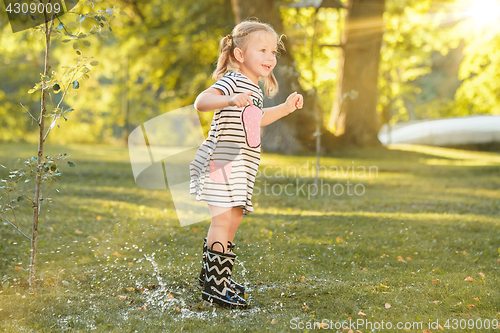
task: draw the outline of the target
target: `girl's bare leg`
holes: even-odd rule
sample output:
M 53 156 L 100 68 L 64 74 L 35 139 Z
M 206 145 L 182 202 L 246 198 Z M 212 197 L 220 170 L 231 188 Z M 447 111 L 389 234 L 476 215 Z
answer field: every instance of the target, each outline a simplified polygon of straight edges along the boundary
M 242 220 L 243 214 L 242 208 L 238 207 L 235 207 L 231 209 L 232 218 L 230 228 L 228 234 L 228 241 L 233 242 L 237 228 L 238 228 Z M 232 253 L 232 251 L 229 252 Z
M 229 234 L 232 224 L 232 209 L 208 205 L 211 213 L 212 219 L 208 232 L 207 237 L 207 247 L 212 250 L 212 244 L 217 241 L 223 244 L 224 248 L 218 243 L 213 246 L 213 250 L 216 251 L 227 253 L 227 245 Z

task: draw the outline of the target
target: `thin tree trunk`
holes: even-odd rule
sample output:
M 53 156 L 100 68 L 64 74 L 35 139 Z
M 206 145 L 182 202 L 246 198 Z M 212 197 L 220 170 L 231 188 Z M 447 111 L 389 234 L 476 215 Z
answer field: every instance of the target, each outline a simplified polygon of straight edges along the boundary
M 122 109 L 124 113 L 124 127 L 125 131 L 124 138 L 124 143 L 126 147 L 128 144 L 128 140 L 130 133 L 130 127 L 129 120 L 130 116 L 129 99 L 129 91 L 128 87 L 129 75 L 129 56 L 127 55 L 124 59 L 124 69 L 122 97 Z
M 41 111 L 39 121 L 40 126 L 39 131 L 38 156 L 37 160 L 36 187 L 33 205 L 33 213 L 32 236 L 31 251 L 30 272 L 29 285 L 32 287 L 35 281 L 36 271 L 37 242 L 39 217 L 41 208 L 42 185 L 42 166 L 43 156 L 44 134 L 44 124 L 46 109 L 46 92 L 45 88 L 46 82 L 46 78 L 49 74 L 50 68 L 49 64 L 50 54 L 50 35 L 55 21 L 51 20 L 50 27 L 47 21 L 45 24 L 45 40 L 46 44 L 45 53 L 44 77 L 42 79 L 41 102 Z
M 339 64 L 339 80 L 336 99 L 332 111 L 332 115 L 330 119 L 330 128 L 334 128 L 334 134 L 339 137 L 344 144 L 360 146 L 380 146 L 377 134 L 379 126 L 376 108 L 378 101 L 377 87 L 378 83 L 378 71 L 380 59 L 380 52 L 384 28 L 383 15 L 385 8 L 385 0 L 348 0 L 346 24 L 342 38 L 343 47 L 341 53 Z

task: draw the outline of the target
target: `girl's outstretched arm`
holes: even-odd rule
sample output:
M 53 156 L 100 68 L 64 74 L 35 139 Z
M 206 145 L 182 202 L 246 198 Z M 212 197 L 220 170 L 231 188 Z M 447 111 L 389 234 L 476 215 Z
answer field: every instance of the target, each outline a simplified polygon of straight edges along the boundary
M 285 103 L 280 104 L 280 105 L 268 108 L 263 108 L 264 114 L 262 119 L 261 126 L 262 127 L 266 126 L 283 117 L 291 113 L 297 109 L 301 109 L 303 106 L 303 96 L 295 92 L 289 95 Z
M 199 94 L 194 103 L 194 106 L 198 111 L 203 112 L 219 109 L 230 106 L 244 107 L 248 103 L 252 104 L 252 101 L 250 97 L 251 93 L 242 93 L 229 96 L 223 94 L 221 90 L 211 87 Z

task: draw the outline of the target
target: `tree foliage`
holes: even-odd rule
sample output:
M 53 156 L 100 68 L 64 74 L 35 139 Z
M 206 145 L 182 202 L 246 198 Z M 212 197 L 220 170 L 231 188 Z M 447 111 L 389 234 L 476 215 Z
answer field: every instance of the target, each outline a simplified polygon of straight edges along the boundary
M 104 28 L 101 35 L 89 35 L 85 41 L 73 38 L 54 49 L 54 71 L 61 72 L 60 65 L 71 63 L 77 49 L 85 56 L 91 53 L 100 60 L 100 66 L 91 69 L 96 72 L 79 85 L 80 95 L 69 95 L 61 107 L 79 110 L 73 116 L 73 121 L 60 123 L 58 142 L 98 142 L 120 140 L 133 128 L 162 113 L 192 103 L 197 94 L 213 83 L 210 77 L 216 63 L 219 38 L 230 32 L 235 23 L 230 0 L 174 0 L 170 1 L 106 0 L 98 3 L 98 9 L 114 8 L 115 13 L 108 23 L 114 33 Z M 498 27 L 488 26 L 490 34 L 472 29 L 463 22 L 458 2 L 450 0 L 386 0 L 385 27 L 378 78 L 379 100 L 377 110 L 380 123 L 435 117 L 442 117 L 483 113 L 499 113 L 498 92 L 499 46 Z M 39 35 L 27 31 L 11 34 L 6 15 L 0 15 L 0 73 L 4 79 L 0 83 L 0 141 L 36 141 L 36 136 L 32 135 L 35 125 L 18 106 L 20 100 L 27 109 L 34 109 L 38 104 L 37 93 L 26 95 L 38 77 L 42 49 Z M 281 19 L 293 61 L 293 68 L 285 69 L 296 72 L 301 89 L 312 93 L 311 46 L 313 11 L 309 9 L 286 9 L 289 0 L 275 0 L 276 6 L 281 5 Z M 427 88 L 421 83 L 435 67 L 436 53 L 443 55 L 464 45 L 464 58 L 458 78 L 463 81 L 454 98 L 435 98 L 422 104 Z M 328 127 L 331 108 L 334 102 L 338 78 L 339 48 L 315 46 L 313 50 L 316 75 L 314 84 L 323 114 L 323 124 Z M 317 44 L 338 44 L 340 33 L 344 25 L 344 11 L 321 9 L 318 13 Z M 79 27 L 88 28 L 92 22 L 97 22 L 96 17 L 64 15 L 61 19 L 67 29 L 76 31 Z M 202 113 L 202 121 L 207 131 L 212 113 Z M 55 29 L 54 38 L 62 38 L 61 29 Z

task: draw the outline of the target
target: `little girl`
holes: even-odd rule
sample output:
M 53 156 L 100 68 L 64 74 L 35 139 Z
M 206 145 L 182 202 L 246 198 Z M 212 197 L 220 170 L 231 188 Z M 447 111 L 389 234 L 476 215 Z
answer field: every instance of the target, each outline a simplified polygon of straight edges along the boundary
M 232 32 L 221 40 L 217 68 L 213 74 L 213 78 L 218 81 L 198 96 L 194 104 L 197 110 L 203 112 L 215 110 L 208 137 L 202 144 L 190 166 L 190 192 L 196 199 L 207 203 L 211 214 L 211 224 L 203 248 L 203 264 L 198 283 L 203 287 L 202 296 L 204 300 L 224 306 L 231 305 L 246 307 L 247 303 L 244 298 L 244 287 L 231 279 L 232 270 L 236 256 L 232 251 L 234 236 L 243 216 L 254 211 L 251 201 L 255 179 L 260 160 L 260 127 L 265 126 L 303 107 L 303 97 L 295 92 L 290 95 L 284 103 L 277 106 L 263 109 L 263 93 L 258 84 L 261 79 L 264 84 L 264 89 L 267 96 L 273 96 L 278 90 L 278 85 L 272 71 L 276 65 L 277 48 L 283 45 L 273 28 L 267 24 L 254 21 L 244 21 L 237 25 Z

